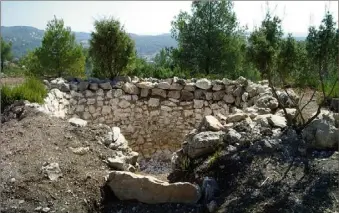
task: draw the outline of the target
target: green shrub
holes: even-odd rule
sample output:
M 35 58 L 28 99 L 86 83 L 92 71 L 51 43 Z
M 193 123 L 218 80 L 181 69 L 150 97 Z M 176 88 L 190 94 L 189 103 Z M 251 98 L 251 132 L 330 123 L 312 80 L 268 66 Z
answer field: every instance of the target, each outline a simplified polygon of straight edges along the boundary
M 3 85 L 1 89 L 1 111 L 2 111 L 8 106 L 14 103 L 14 101 L 19 100 L 27 100 L 31 102 L 39 103 L 42 104 L 47 94 L 47 91 L 44 85 L 40 80 L 33 78 L 29 78 L 22 84 L 18 86 L 12 87 L 12 88 L 6 85 Z

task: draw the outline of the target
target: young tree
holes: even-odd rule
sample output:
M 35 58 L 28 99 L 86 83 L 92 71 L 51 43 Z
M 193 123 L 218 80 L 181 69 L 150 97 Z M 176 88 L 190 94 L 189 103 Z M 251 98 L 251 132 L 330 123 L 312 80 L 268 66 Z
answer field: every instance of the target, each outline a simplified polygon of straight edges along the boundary
M 57 19 L 55 16 L 54 19 L 48 22 L 47 26 L 42 42 L 42 46 L 36 50 L 37 57 L 38 57 L 42 67 L 43 67 L 43 71 L 42 75 L 55 76 L 59 77 L 64 76 L 83 76 L 84 74 L 85 58 L 82 51 L 82 47 L 76 43 L 74 33 L 72 33 L 70 28 L 64 26 L 64 21 L 61 19 Z
M 272 17 L 269 11 L 266 14 L 265 18 L 262 22 L 261 27 L 252 32 L 249 38 L 248 55 L 253 63 L 254 63 L 256 67 L 261 73 L 262 79 L 267 77 L 270 81 L 273 76 L 274 68 L 279 50 L 280 45 L 283 33 L 281 26 L 281 20 L 276 16 Z
M 123 73 L 132 59 L 135 58 L 134 42 L 124 30 L 123 26 L 120 25 L 120 22 L 112 18 L 94 21 L 95 31 L 91 33 L 90 47 L 89 52 L 95 66 L 94 73 L 95 77 L 106 77 L 113 78 Z
M 245 46 L 245 40 L 239 27 L 233 8 L 233 3 L 230 1 L 223 0 L 221 1 L 193 1 L 191 8 L 192 12 L 192 16 L 185 12 L 181 12 L 172 23 L 172 35 L 178 42 L 177 58 L 178 57 L 180 66 L 184 69 L 192 70 L 195 74 L 200 73 L 204 73 L 205 75 L 214 74 L 226 74 L 230 75 L 239 69 L 241 62 L 241 55 L 240 48 Z
M 12 44 L 10 41 L 9 43 L 5 42 L 3 38 L 1 36 L 1 70 L 4 70 L 4 64 L 5 60 L 11 60 L 12 58 L 11 47 L 12 49 Z
M 286 79 L 291 79 L 290 77 L 294 75 L 293 69 L 294 70 L 298 69 L 298 66 L 308 64 L 304 62 L 309 62 L 310 66 L 304 66 L 307 68 L 301 71 L 307 71 L 307 74 L 299 75 L 308 78 L 316 78 L 320 87 L 321 96 L 322 101 L 319 104 L 316 112 L 311 118 L 305 118 L 303 114 L 303 110 L 312 100 L 317 91 L 314 90 L 313 94 L 307 102 L 306 104 L 302 105 L 299 103 L 293 103 L 296 107 L 296 115 L 292 119 L 287 116 L 286 107 L 282 105 L 275 88 L 275 84 L 272 80 L 270 73 L 268 73 L 270 85 L 273 93 L 282 107 L 289 124 L 294 125 L 299 133 L 318 116 L 325 102 L 331 95 L 338 81 L 335 70 L 332 65 L 336 63 L 338 51 L 336 43 L 337 39 L 336 37 L 335 24 L 331 15 L 327 12 L 318 30 L 314 27 L 309 27 L 309 34 L 306 40 L 306 48 L 301 42 L 298 46 L 290 35 L 285 41 L 282 42 L 279 54 L 278 66 L 280 68 L 275 70 L 280 81 L 283 85 L 283 88 L 288 97 L 294 102 L 286 88 L 284 86 L 287 84 Z M 308 56 L 309 60 L 305 60 L 305 56 Z M 294 62 L 299 60 L 299 63 Z M 297 81 L 301 81 L 298 78 Z

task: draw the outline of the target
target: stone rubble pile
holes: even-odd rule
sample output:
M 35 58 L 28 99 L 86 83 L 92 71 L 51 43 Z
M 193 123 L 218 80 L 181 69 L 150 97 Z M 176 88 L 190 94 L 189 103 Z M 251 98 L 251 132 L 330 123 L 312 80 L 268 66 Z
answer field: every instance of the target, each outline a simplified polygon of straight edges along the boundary
M 279 147 L 278 145 L 281 141 L 280 136 L 282 135 L 282 131 L 288 128 L 286 119 L 281 109 L 274 114 L 267 114 L 259 113 L 259 108 L 251 107 L 242 112 L 240 110 L 222 119 L 211 116 L 206 116 L 203 120 L 201 124 L 197 129 L 193 129 L 185 138 L 180 149 L 173 153 L 171 160 L 172 164 L 172 169 L 177 170 L 182 169 L 188 159 L 193 159 L 212 154 L 221 147 L 227 150 L 237 151 L 243 147 L 253 146 L 254 143 L 262 149 L 270 151 L 275 147 Z M 301 135 L 295 135 L 296 138 L 303 142 L 300 144 L 306 144 L 304 148 L 308 148 L 322 150 L 327 149 L 338 150 L 338 145 L 339 133 L 338 126 L 339 116 L 326 110 L 322 110 L 319 116 L 308 126 L 303 130 Z M 295 116 L 296 110 L 291 108 L 287 108 L 288 116 Z

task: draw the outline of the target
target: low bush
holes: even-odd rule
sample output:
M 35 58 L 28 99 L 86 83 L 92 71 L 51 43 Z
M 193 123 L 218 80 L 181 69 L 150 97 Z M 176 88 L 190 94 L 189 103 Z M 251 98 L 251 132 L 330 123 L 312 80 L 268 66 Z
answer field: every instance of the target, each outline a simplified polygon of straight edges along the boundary
M 43 103 L 44 99 L 47 95 L 47 91 L 44 85 L 40 80 L 33 78 L 29 78 L 22 84 L 18 86 L 12 87 L 5 85 L 2 86 L 1 91 L 1 111 L 2 111 L 8 106 L 14 103 L 14 101 L 19 100 L 27 100 L 31 102 L 39 103 Z

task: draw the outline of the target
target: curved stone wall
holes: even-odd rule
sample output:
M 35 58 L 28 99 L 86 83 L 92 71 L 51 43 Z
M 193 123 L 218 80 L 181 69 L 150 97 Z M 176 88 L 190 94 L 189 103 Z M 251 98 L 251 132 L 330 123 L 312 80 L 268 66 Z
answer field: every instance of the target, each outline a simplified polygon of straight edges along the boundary
M 55 102 L 63 106 L 53 106 L 57 109 L 63 109 L 68 117 L 79 117 L 90 122 L 103 123 L 120 127 L 123 133 L 129 142 L 131 147 L 146 158 L 157 156 L 168 159 L 172 152 L 179 148 L 186 134 L 199 125 L 204 115 L 215 115 L 222 119 L 229 114 L 233 107 L 244 109 L 253 106 L 266 112 L 278 108 L 278 102 L 272 95 L 270 88 L 265 84 L 256 84 L 241 77 L 234 81 L 226 79 L 221 80 L 193 79 L 187 80 L 175 78 L 162 80 L 154 79 L 131 79 L 128 77 L 113 81 L 101 81 L 97 80 L 87 81 L 65 81 L 61 79 L 56 79 L 46 83 L 50 89 L 57 88 L 65 93 L 65 100 Z M 54 94 L 59 93 L 54 89 Z

